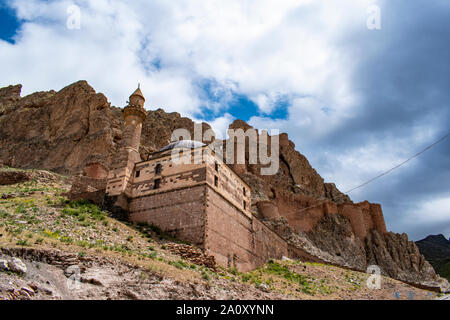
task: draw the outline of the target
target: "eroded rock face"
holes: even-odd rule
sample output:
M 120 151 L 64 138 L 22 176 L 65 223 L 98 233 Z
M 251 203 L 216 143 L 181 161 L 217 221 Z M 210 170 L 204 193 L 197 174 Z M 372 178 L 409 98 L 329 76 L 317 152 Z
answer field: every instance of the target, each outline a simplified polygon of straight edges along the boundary
M 246 165 L 233 164 L 234 169 L 252 188 L 252 192 L 256 195 L 254 200 L 272 200 L 277 198 L 277 196 L 289 196 L 293 194 L 298 195 L 311 197 L 315 199 L 320 198 L 329 199 L 337 203 L 351 202 L 350 198 L 338 190 L 334 184 L 329 183 L 325 183 L 323 179 L 310 164 L 306 158 L 295 149 L 295 144 L 288 137 L 286 133 L 279 134 L 279 169 L 277 173 L 273 175 L 262 175 L 261 170 L 264 166 L 257 164 L 249 164 L 249 144 L 246 145 L 245 154 Z M 230 129 L 237 130 L 241 129 L 245 132 L 253 127 L 241 120 L 235 120 L 229 127 Z M 271 137 L 268 138 L 267 147 L 269 154 L 271 151 Z M 224 145 L 225 149 L 228 145 L 232 146 L 233 142 L 225 140 Z M 258 138 L 258 149 L 262 142 Z M 234 143 L 235 151 L 237 147 Z
M 425 288 L 430 287 L 440 287 L 445 290 L 448 286 L 448 282 L 444 279 L 438 277 L 433 268 L 420 252 L 414 241 L 408 241 L 408 237 L 405 233 L 401 234 L 390 233 L 381 234 L 373 229 L 366 239 L 366 243 L 367 263 L 378 265 L 385 273 L 394 278 L 410 283 L 423 285 Z
M 114 148 L 111 131 L 109 103 L 104 95 L 98 94 L 84 81 L 79 81 L 57 92 L 52 91 L 35 93 L 20 99 L 16 97 L 16 91 L 11 92 L 11 98 L 3 98 L 7 101 L 15 101 L 9 108 L 8 112 L 0 116 L 0 160 L 7 165 L 23 168 L 43 168 L 62 173 L 74 173 L 80 171 L 89 161 L 99 161 L 107 163 Z

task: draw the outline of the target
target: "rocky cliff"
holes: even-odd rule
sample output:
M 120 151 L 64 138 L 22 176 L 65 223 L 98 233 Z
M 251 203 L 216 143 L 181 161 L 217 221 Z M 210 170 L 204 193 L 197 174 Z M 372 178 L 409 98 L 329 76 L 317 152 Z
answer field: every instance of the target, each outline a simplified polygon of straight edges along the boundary
M 235 166 L 235 170 L 252 188 L 254 214 L 297 247 L 323 261 L 363 271 L 369 264 L 378 264 L 385 274 L 408 282 L 430 284 L 438 279 L 432 268 L 419 252 L 414 243 L 408 241 L 407 236 L 387 233 L 380 205 L 365 202 L 356 204 L 332 184 L 324 182 L 323 178 L 312 168 L 307 159 L 296 150 L 293 142 L 289 140 L 287 134 L 280 134 L 280 168 L 274 176 L 263 176 L 259 174 L 260 165 L 246 165 Z M 0 162 L 12 167 L 48 169 L 60 173 L 95 177 L 97 181 L 94 189 L 102 189 L 98 181 L 104 179 L 122 138 L 122 109 L 111 106 L 104 94 L 96 92 L 86 81 L 79 81 L 58 91 L 38 92 L 25 97 L 20 96 L 21 84 L 0 89 Z M 149 111 L 143 126 L 140 151 L 143 158 L 168 144 L 173 130 L 179 128 L 186 128 L 193 134 L 194 122 L 175 113 L 167 113 L 159 109 L 155 111 Z M 236 121 L 229 127 L 248 129 L 249 125 L 242 121 Z M 210 127 L 202 123 L 204 130 Z

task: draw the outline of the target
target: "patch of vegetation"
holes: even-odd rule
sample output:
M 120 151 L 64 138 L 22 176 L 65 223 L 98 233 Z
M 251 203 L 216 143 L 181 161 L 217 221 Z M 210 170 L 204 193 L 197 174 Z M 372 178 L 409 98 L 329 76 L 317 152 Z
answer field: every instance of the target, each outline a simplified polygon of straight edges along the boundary
M 264 269 L 264 272 L 270 274 L 280 276 L 290 282 L 295 283 L 301 286 L 303 292 L 314 296 L 314 291 L 312 287 L 312 284 L 306 276 L 297 273 L 290 270 L 288 266 L 282 265 L 272 260 L 269 261 Z
M 80 221 L 84 221 L 88 218 L 101 221 L 105 220 L 107 216 L 106 212 L 101 210 L 98 206 L 93 204 L 88 201 L 82 200 L 77 201 L 66 203 L 66 207 L 62 211 L 63 214 L 75 217 Z
M 29 246 L 28 240 L 24 239 L 26 240 L 19 240 L 15 243 L 18 245 L 23 246 Z
M 180 259 L 181 260 L 175 261 L 169 261 L 168 263 L 173 266 L 179 269 L 186 269 L 190 267 L 187 263 Z

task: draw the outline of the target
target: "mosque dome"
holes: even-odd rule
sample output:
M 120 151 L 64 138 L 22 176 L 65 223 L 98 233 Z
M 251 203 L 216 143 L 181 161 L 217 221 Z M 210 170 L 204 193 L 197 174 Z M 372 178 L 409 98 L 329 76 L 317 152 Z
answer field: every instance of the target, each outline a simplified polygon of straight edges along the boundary
M 193 149 L 202 147 L 206 145 L 206 144 L 203 143 L 198 141 L 190 140 L 179 140 L 181 141 L 176 141 L 169 144 L 160 150 L 160 152 L 175 149 Z

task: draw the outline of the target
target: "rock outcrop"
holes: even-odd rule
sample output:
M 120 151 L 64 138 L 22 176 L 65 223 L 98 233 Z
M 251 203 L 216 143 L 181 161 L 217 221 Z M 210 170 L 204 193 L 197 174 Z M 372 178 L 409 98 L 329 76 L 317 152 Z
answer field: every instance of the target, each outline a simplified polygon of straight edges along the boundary
M 17 91 L 21 86 L 14 86 L 15 90 L 0 90 L 0 101 L 3 111 L 0 115 L 0 161 L 9 166 L 24 168 L 40 168 L 52 170 L 61 173 L 74 173 L 81 170 L 92 161 L 103 163 L 106 167 L 110 159 L 110 155 L 114 147 L 112 136 L 110 109 L 109 103 L 104 95 L 98 94 L 84 81 L 79 81 L 59 91 L 40 92 L 18 99 Z

